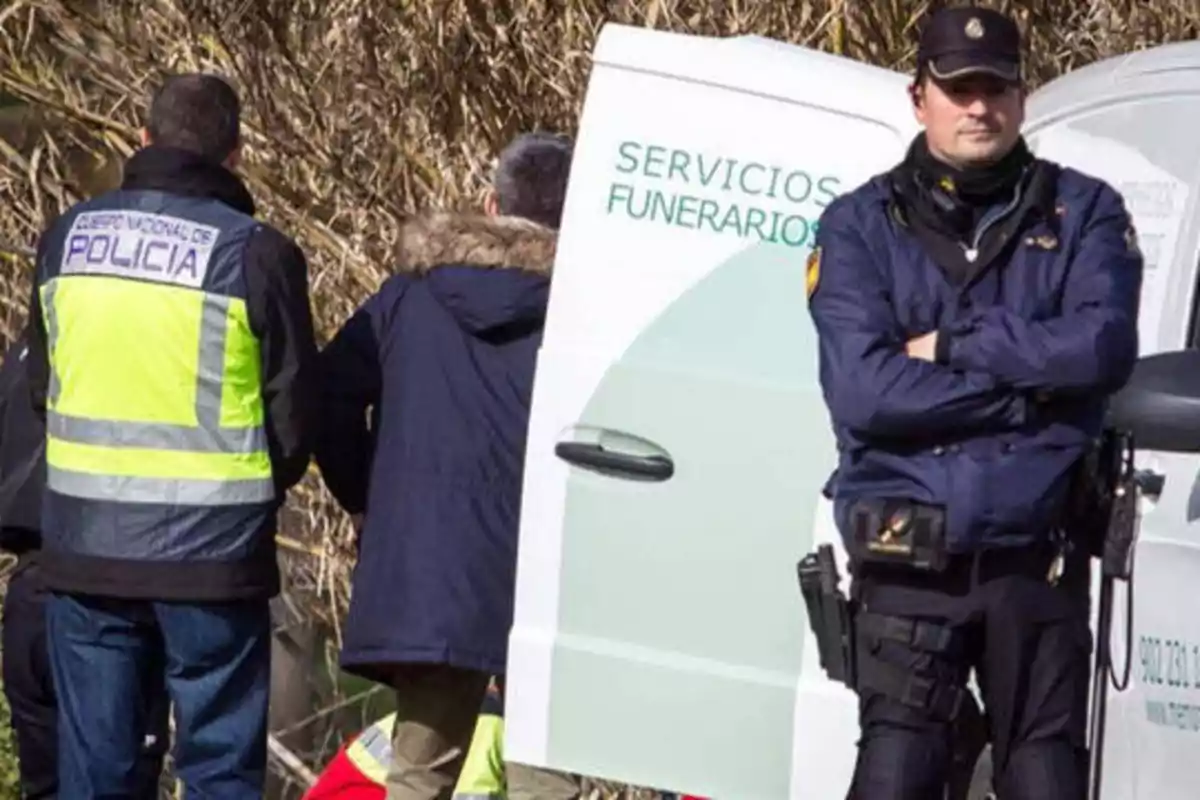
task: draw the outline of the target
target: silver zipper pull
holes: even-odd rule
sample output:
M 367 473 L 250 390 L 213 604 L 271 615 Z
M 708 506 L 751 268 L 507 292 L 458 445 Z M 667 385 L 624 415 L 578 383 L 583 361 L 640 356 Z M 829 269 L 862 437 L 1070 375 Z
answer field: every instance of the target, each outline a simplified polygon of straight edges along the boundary
M 973 263 L 976 259 L 978 255 L 978 250 L 974 248 L 967 248 L 965 251 L 965 256 L 968 261 L 969 262 Z

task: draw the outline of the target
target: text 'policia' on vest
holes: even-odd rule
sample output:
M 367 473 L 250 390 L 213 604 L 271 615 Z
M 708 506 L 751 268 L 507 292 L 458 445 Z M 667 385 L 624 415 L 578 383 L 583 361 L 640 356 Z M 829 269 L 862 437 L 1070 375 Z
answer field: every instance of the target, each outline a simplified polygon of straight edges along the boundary
M 234 174 L 185 151 L 150 146 L 130 159 L 122 187 L 69 209 L 41 240 L 31 318 L 33 402 L 46 412 L 47 491 L 43 558 L 48 586 L 56 590 L 132 598 L 199 601 L 237 599 L 279 591 L 273 537 L 276 513 L 286 490 L 302 476 L 308 460 L 307 405 L 313 350 L 305 262 L 295 244 L 253 218 L 255 204 Z M 302 320 L 293 342 L 265 341 L 282 319 Z M 304 303 L 303 311 L 280 312 L 279 304 Z

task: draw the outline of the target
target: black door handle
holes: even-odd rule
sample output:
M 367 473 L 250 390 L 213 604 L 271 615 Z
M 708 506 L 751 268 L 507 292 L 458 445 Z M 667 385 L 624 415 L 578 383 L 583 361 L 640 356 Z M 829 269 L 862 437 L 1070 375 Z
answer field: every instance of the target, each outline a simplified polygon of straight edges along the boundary
M 573 465 L 590 468 L 605 473 L 657 481 L 665 481 L 672 477 L 674 472 L 674 465 L 672 459 L 659 455 L 642 456 L 608 450 L 598 444 L 575 442 L 560 442 L 555 445 L 555 455 Z

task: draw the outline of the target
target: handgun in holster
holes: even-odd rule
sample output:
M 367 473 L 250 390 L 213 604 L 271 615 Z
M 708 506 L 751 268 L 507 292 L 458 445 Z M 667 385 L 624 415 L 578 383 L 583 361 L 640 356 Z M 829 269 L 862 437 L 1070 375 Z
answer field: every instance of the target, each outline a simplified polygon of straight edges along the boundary
M 826 544 L 818 547 L 817 551 L 806 555 L 797 565 L 800 588 L 807 610 L 810 626 L 817 640 L 820 663 L 829 678 L 854 688 L 856 683 L 854 671 L 855 657 L 854 650 L 853 605 L 839 588 L 839 576 L 832 546 Z

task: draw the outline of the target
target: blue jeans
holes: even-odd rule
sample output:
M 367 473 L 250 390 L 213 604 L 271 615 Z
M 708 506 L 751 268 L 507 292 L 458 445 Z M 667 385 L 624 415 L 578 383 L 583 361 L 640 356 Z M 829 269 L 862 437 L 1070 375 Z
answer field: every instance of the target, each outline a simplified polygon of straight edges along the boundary
M 264 792 L 270 659 L 270 621 L 268 600 L 194 604 L 135 601 L 50 593 L 46 615 L 52 673 L 59 699 L 59 796 L 76 800 L 115 800 L 133 795 L 138 761 L 148 723 L 145 713 L 148 687 L 155 683 L 154 663 L 166 663 L 166 685 L 173 704 L 176 725 L 175 770 L 185 787 L 187 800 L 258 800 Z

